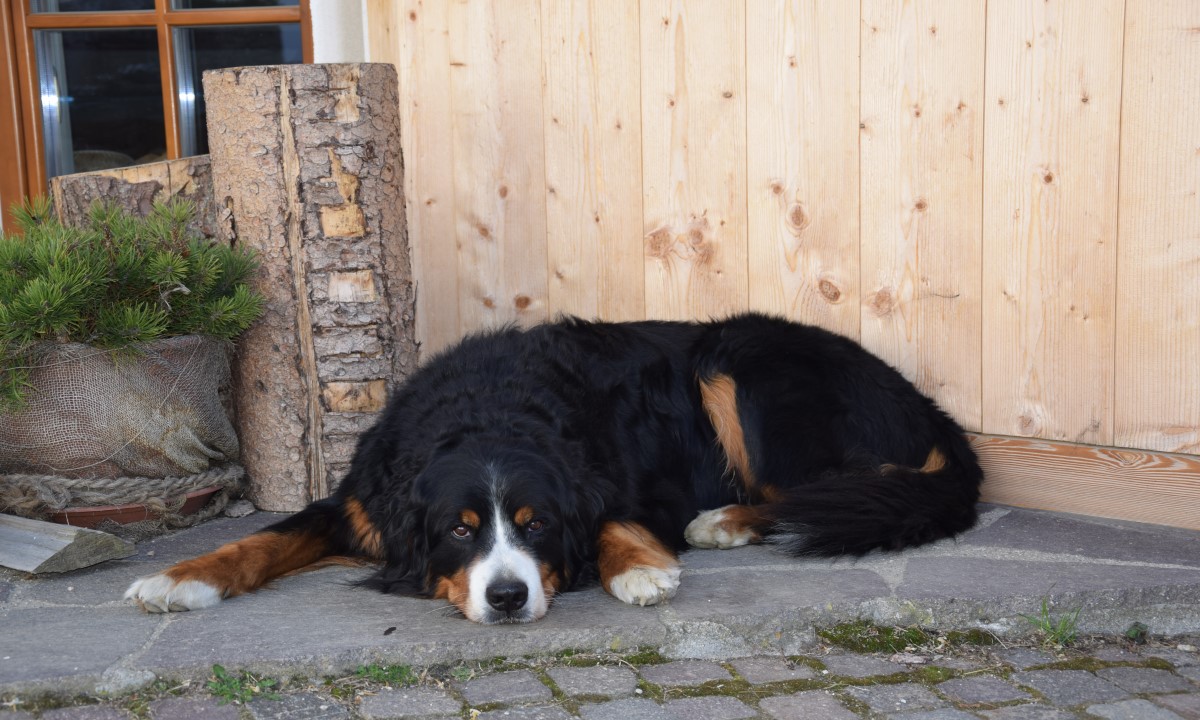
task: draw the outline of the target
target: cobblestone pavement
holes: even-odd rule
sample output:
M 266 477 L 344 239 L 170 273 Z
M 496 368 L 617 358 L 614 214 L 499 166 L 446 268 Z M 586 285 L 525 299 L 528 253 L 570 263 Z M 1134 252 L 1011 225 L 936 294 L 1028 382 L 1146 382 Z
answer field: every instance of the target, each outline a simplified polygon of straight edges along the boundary
M 975 644 L 985 636 L 926 635 L 906 646 L 902 636 L 881 635 L 891 649 L 873 653 L 855 652 L 833 643 L 859 647 L 864 633 L 879 641 L 880 630 L 858 625 L 850 642 L 831 637 L 804 655 L 745 657 L 726 661 L 668 660 L 654 652 L 627 654 L 560 654 L 552 659 L 515 658 L 423 668 L 372 665 L 346 677 L 270 679 L 229 672 L 249 702 L 224 704 L 203 684 L 160 680 L 151 688 L 114 700 L 79 697 L 76 705 L 46 710 L 32 699 L 5 695 L 0 720 L 101 720 L 139 718 L 158 720 L 316 720 L 416 718 L 462 718 L 473 720 L 739 720 L 743 718 L 845 720 L 879 718 L 917 720 L 1060 720 L 1074 717 L 1149 720 L 1200 719 L 1200 637 L 1183 637 L 1137 645 L 1111 638 L 1091 638 L 1074 650 Z

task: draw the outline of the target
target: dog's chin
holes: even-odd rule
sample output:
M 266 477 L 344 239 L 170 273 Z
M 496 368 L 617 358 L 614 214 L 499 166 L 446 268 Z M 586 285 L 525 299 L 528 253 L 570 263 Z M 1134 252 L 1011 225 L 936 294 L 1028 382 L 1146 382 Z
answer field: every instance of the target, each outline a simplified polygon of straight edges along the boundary
M 520 624 L 524 624 L 533 622 L 545 615 L 535 615 L 531 613 L 520 613 L 516 615 L 509 615 L 499 612 L 492 612 L 475 621 L 485 625 Z

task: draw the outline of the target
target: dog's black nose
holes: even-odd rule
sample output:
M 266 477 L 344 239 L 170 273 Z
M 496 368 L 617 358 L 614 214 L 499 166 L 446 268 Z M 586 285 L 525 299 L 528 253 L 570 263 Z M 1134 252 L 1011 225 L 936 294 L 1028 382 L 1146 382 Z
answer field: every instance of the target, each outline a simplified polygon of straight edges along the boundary
M 524 606 L 528 597 L 528 591 L 526 585 L 521 582 L 512 581 L 502 582 L 488 587 L 486 591 L 486 598 L 490 606 L 496 610 L 510 615 Z

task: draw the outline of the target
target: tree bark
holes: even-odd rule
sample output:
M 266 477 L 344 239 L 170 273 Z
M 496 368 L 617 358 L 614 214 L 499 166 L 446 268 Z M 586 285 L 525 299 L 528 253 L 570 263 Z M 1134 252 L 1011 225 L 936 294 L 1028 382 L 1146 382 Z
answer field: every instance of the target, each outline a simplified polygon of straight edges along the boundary
M 242 455 L 255 505 L 268 510 L 296 510 L 312 500 L 327 496 L 347 469 L 357 436 L 383 407 L 388 390 L 414 368 L 416 353 L 413 331 L 413 291 L 404 207 L 397 77 L 393 66 L 380 64 L 251 66 L 204 73 L 214 200 L 228 211 L 237 242 L 257 251 L 261 265 L 253 286 L 266 297 L 265 316 L 240 339 L 234 383 Z

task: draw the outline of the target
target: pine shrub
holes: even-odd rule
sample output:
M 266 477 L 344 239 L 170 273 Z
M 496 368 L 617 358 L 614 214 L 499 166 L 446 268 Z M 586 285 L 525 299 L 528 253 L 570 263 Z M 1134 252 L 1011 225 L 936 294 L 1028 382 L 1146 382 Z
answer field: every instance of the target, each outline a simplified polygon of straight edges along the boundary
M 258 264 L 250 251 L 206 240 L 187 229 L 194 211 L 190 203 L 178 199 L 155 204 L 149 217 L 137 218 L 112 205 L 97 203 L 91 208 L 87 228 L 66 227 L 53 217 L 48 200 L 32 199 L 12 211 L 23 234 L 0 237 L 0 405 L 19 405 L 39 348 L 48 343 L 82 343 L 122 353 L 135 353 L 139 343 L 195 333 L 231 342 L 262 313 L 262 298 L 245 283 Z

